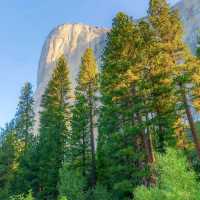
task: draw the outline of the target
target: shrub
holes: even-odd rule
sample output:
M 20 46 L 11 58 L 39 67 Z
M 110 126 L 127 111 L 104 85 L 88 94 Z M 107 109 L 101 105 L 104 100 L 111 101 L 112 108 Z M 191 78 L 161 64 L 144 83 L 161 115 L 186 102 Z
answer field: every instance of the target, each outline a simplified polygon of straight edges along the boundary
M 22 194 L 20 195 L 11 196 L 9 200 L 34 200 L 33 196 L 32 195 L 31 191 L 30 190 L 27 196 L 26 196 Z
M 87 196 L 85 200 L 112 200 L 111 195 L 104 186 L 103 186 L 99 184 L 97 184 L 95 188 L 89 191 L 88 190 Z
M 69 168 L 67 165 L 64 165 L 62 169 L 60 171 L 60 180 L 58 188 L 59 188 L 59 194 L 61 198 L 67 197 L 68 200 L 84 200 L 84 196 L 85 196 L 84 190 L 86 182 L 83 176 L 77 171 L 70 169 Z
M 139 187 L 136 189 L 134 194 L 136 200 L 161 200 L 159 199 L 166 200 L 200 200 L 200 186 L 196 180 L 196 176 L 194 172 L 190 169 L 185 158 L 181 153 L 176 151 L 170 148 L 165 155 L 157 155 L 157 161 L 155 165 L 155 169 L 158 176 L 157 182 L 157 186 L 153 188 Z

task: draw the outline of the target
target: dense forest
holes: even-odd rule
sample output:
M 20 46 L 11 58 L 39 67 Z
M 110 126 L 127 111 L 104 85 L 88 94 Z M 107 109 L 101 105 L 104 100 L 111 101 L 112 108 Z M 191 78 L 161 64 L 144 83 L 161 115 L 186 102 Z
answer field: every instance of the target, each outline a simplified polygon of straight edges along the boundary
M 200 109 L 200 48 L 197 48 L 196 55 L 192 54 L 183 40 L 184 30 L 177 11 L 171 10 L 166 0 L 150 0 L 147 18 L 137 22 L 122 12 L 118 13 L 113 20 L 111 31 L 107 34 L 107 44 L 103 52 L 100 66 L 98 66 L 92 49 L 88 48 L 82 57 L 76 88 L 72 91 L 69 75 L 69 68 L 66 58 L 62 55 L 57 61 L 56 66 L 45 92 L 42 97 L 39 128 L 35 128 L 34 97 L 31 83 L 25 83 L 21 92 L 15 116 L 0 132 L 0 199 L 5 200 L 162 200 L 200 200 L 200 134 L 199 123 L 194 116 L 198 116 Z

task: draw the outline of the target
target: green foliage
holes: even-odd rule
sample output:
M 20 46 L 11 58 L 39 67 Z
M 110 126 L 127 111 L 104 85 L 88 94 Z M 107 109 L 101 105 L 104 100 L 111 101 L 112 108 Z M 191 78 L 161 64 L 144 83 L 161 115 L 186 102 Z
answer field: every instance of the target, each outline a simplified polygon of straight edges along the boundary
M 70 139 L 70 145 L 69 154 L 71 154 L 71 165 L 73 169 L 79 169 L 82 173 L 84 175 L 88 177 L 90 173 L 90 165 L 91 161 L 90 154 L 91 154 L 90 149 L 90 142 L 89 125 L 88 127 L 89 121 L 89 117 L 88 113 L 89 111 L 87 101 L 84 95 L 80 94 L 80 92 L 76 91 L 76 98 L 73 109 L 72 110 L 72 133 Z
M 31 188 L 34 194 L 37 190 L 35 185 L 38 180 L 37 176 L 38 172 L 38 156 L 39 156 L 36 151 L 37 143 L 36 137 L 32 142 L 31 144 L 28 144 L 28 146 L 25 151 L 21 154 L 19 161 L 19 165 L 17 170 L 15 174 L 14 180 L 12 182 L 12 187 L 11 187 L 13 195 L 14 194 L 20 194 L 24 193 L 25 195 Z
M 177 91 L 178 86 L 177 85 L 176 75 L 178 74 L 177 69 L 182 68 L 177 66 L 181 58 L 185 61 L 185 48 L 184 44 L 182 40 L 183 31 L 181 22 L 176 11 L 171 11 L 170 7 L 166 0 L 151 0 L 149 6 L 149 21 L 152 27 L 152 30 L 154 34 L 154 40 L 153 47 L 149 49 L 148 54 L 153 56 L 153 59 L 151 59 L 150 84 L 150 89 L 154 98 L 153 105 L 155 112 L 154 123 L 158 128 L 156 132 L 157 136 L 157 142 L 156 147 L 159 152 L 164 152 L 166 147 L 174 145 L 177 134 L 177 130 L 182 125 L 179 119 L 183 116 L 179 116 L 180 112 L 177 106 L 181 102 L 179 102 L 182 97 L 178 96 L 181 93 Z M 175 53 L 179 51 L 179 54 Z M 183 133 L 179 133 L 180 136 Z
M 33 109 L 33 94 L 32 87 L 30 83 L 26 83 L 22 89 L 16 114 L 15 118 L 9 123 L 3 131 L 3 136 L 0 153 L 1 177 L 2 177 L 1 182 L 2 187 L 1 190 L 1 194 L 4 194 L 4 199 L 8 198 L 5 195 L 20 193 L 27 193 L 30 188 L 30 183 L 26 180 L 29 178 L 25 174 L 31 171 L 27 167 L 29 163 L 27 163 L 27 153 L 29 145 L 33 143 L 32 136 L 33 121 L 34 116 Z
M 83 175 L 88 181 L 89 185 L 95 185 L 96 179 L 96 166 L 95 143 L 95 130 L 96 126 L 95 121 L 97 114 L 97 100 L 98 78 L 98 71 L 95 57 L 92 49 L 87 49 L 83 55 L 81 64 L 80 68 L 80 72 L 77 80 L 78 84 L 75 91 L 75 101 L 74 106 L 72 110 L 72 132 L 70 140 L 70 146 L 69 151 L 71 155 L 71 163 L 72 169 L 79 169 Z
M 83 89 L 89 89 L 89 86 L 93 87 L 90 89 L 92 93 L 92 94 L 97 91 L 97 87 L 98 85 L 97 81 L 98 75 L 98 70 L 96 61 L 94 53 L 92 49 L 91 48 L 87 48 L 82 58 L 82 62 L 81 63 L 79 76 L 78 81 L 80 89 L 83 93 Z
M 70 112 L 70 103 L 71 93 L 70 88 L 69 73 L 67 64 L 64 55 L 58 60 L 56 68 L 49 83 L 42 100 L 42 110 L 40 120 L 39 141 L 37 147 L 37 154 L 39 158 L 37 165 L 38 170 L 37 174 L 39 179 L 36 182 L 38 190 L 37 192 L 38 198 L 42 199 L 48 198 L 48 200 L 54 200 L 58 197 L 57 183 L 58 185 L 59 170 L 62 166 L 64 160 L 64 156 L 66 149 L 66 140 L 69 135 L 69 128 L 71 115 Z
M 27 193 L 31 188 L 32 174 L 33 168 L 32 166 L 34 165 L 31 159 L 31 154 L 33 146 L 35 145 L 34 140 L 33 133 L 34 119 L 33 102 L 34 104 L 32 86 L 31 84 L 27 82 L 23 87 L 21 91 L 21 95 L 20 96 L 16 114 L 15 117 L 15 127 L 17 138 L 19 138 L 22 143 L 24 144 L 24 148 L 22 153 L 19 159 L 19 165 L 17 170 L 16 171 L 14 179 L 11 184 L 12 190 L 13 193 L 16 194 Z
M 32 135 L 32 131 L 33 127 L 34 119 L 33 102 L 34 104 L 33 95 L 32 86 L 28 81 L 27 84 L 26 82 L 21 90 L 21 94 L 20 96 L 16 114 L 15 118 L 16 124 L 16 133 L 19 138 L 24 141 L 25 145 L 29 143 L 27 142 L 30 142 Z
M 111 193 L 107 191 L 107 189 L 103 186 L 97 183 L 98 184 L 94 187 L 96 188 L 94 188 L 88 192 L 86 199 L 89 200 L 110 200 L 112 199 L 111 194 Z
M 181 122 L 185 115 L 187 116 L 190 127 L 192 133 L 192 137 L 196 147 L 199 156 L 200 158 L 200 145 L 198 137 L 197 132 L 194 127 L 194 121 L 192 115 L 191 107 L 189 101 L 198 110 L 200 109 L 199 88 L 200 78 L 199 62 L 191 53 L 183 41 L 183 27 L 179 15 L 177 11 L 171 11 L 168 4 L 166 0 L 151 0 L 149 10 L 149 20 L 152 26 L 152 29 L 155 33 L 157 39 L 156 44 L 157 45 L 156 50 L 158 53 L 158 55 L 166 55 L 165 59 L 161 62 L 164 67 L 159 69 L 164 72 L 168 70 L 168 80 L 171 80 L 173 86 L 174 95 L 171 96 L 173 98 L 163 97 L 164 101 L 167 100 L 167 102 L 163 102 L 163 105 L 169 105 L 169 102 L 174 102 L 176 106 L 171 110 L 175 112 L 175 119 L 177 118 L 173 126 L 176 130 L 176 136 L 179 141 L 176 143 L 182 148 L 186 148 L 187 145 L 185 141 L 180 143 L 180 140 L 185 140 L 183 136 L 184 134 L 184 126 Z M 174 118 L 168 117 L 166 119 L 172 119 Z M 169 124 L 171 128 L 173 124 Z M 169 92 L 166 92 L 168 97 Z M 162 131 L 158 134 L 160 135 Z
M 132 196 L 132 189 L 134 186 L 142 183 L 143 177 L 147 172 L 147 166 L 144 165 L 145 161 L 145 155 L 143 147 L 142 134 L 143 128 L 139 113 L 140 104 L 144 102 L 136 95 L 137 88 L 134 86 L 138 79 L 139 63 L 141 61 L 138 47 L 139 48 L 141 44 L 141 40 L 138 26 L 134 23 L 132 19 L 123 13 L 118 13 L 114 19 L 112 29 L 108 34 L 107 45 L 104 51 L 101 78 L 101 101 L 102 105 L 100 109 L 98 147 L 97 151 L 98 157 L 98 171 L 100 183 L 111 189 L 115 195 L 117 199 L 123 199 Z M 132 50 L 134 46 L 136 49 Z M 145 167 L 138 167 L 142 165 Z
M 61 197 L 57 200 L 67 200 L 67 198 L 65 197 Z
M 68 197 L 66 198 L 69 200 L 75 200 L 73 199 L 80 200 L 84 200 L 85 196 L 85 194 L 84 190 L 86 186 L 86 182 L 85 178 L 81 175 L 79 171 L 71 169 L 70 169 L 68 165 L 64 165 L 60 171 L 60 180 L 58 188 L 59 188 L 59 195 L 64 198 Z
M 12 191 L 11 190 L 11 183 L 14 179 L 14 175 L 16 171 L 18 168 L 19 163 L 19 159 L 24 147 L 23 143 L 18 139 L 14 130 L 9 128 L 2 143 L 0 146 L 0 186 L 1 184 L 0 192 L 0 199 L 7 199 L 9 195 Z
M 29 191 L 29 192 L 26 196 L 24 195 L 18 195 L 12 196 L 8 199 L 11 200 L 34 200 L 33 196 L 32 195 L 31 191 Z
M 149 188 L 144 187 L 140 187 L 136 189 L 134 194 L 136 200 L 157 200 L 161 199 L 166 200 L 196 200 L 200 199 L 200 185 L 196 180 L 196 176 L 194 172 L 190 169 L 185 158 L 181 153 L 176 151 L 172 149 L 169 149 L 166 155 L 157 155 L 157 161 L 155 165 L 155 171 L 158 177 L 157 180 L 157 184 L 155 187 Z

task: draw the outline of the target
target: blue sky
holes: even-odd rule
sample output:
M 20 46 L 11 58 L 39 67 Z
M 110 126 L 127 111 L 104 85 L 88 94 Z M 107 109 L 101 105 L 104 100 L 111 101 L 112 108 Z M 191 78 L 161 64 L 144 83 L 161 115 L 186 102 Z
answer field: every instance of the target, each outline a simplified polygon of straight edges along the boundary
M 141 17 L 145 15 L 148 5 L 148 0 L 2 0 L 0 8 L 0 126 L 2 126 L 12 118 L 15 112 L 19 94 L 24 82 L 28 81 L 32 82 L 35 88 L 37 70 L 38 62 L 42 46 L 47 35 L 54 27 L 60 24 L 74 22 L 79 22 L 98 26 L 109 27 L 111 26 L 112 19 L 118 11 L 123 11 L 135 18 Z M 179 0 L 170 0 L 169 2 L 173 4 Z

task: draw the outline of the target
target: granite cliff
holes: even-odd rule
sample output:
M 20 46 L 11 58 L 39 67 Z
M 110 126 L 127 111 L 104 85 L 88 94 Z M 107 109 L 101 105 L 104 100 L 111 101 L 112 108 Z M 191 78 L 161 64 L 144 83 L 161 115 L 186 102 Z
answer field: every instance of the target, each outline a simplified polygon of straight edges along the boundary
M 184 39 L 194 53 L 196 47 L 197 35 L 198 30 L 199 32 L 200 26 L 200 0 L 183 0 L 181 1 L 175 5 L 173 9 L 177 9 L 179 11 L 180 17 L 184 25 L 185 36 Z

